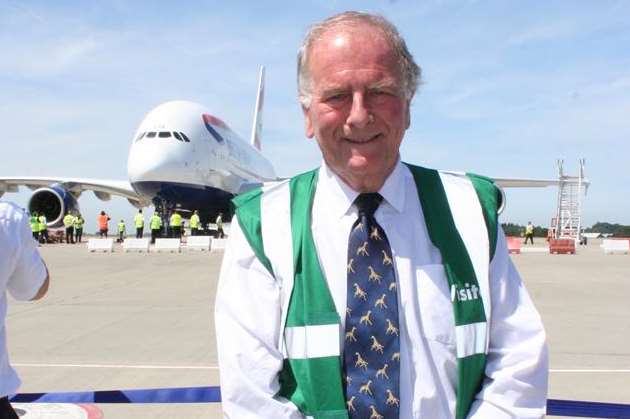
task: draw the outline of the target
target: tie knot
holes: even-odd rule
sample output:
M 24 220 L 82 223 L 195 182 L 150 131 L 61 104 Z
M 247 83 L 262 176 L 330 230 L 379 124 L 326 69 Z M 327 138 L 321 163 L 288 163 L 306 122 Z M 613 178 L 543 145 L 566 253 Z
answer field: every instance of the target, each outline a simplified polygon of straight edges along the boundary
M 362 193 L 355 199 L 354 203 L 358 210 L 360 216 L 364 215 L 370 217 L 372 217 L 380 204 L 384 198 L 378 193 Z

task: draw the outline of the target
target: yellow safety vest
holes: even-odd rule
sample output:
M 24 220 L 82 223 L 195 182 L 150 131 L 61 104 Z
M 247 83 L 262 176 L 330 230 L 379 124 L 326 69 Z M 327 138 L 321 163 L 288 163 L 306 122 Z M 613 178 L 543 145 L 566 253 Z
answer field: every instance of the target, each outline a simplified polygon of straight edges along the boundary
M 196 229 L 198 228 L 200 223 L 200 219 L 198 215 L 197 214 L 193 214 L 190 219 L 190 227 Z
M 182 216 L 176 213 L 171 216 L 170 223 L 172 227 L 180 227 L 182 224 Z
M 142 214 L 139 213 L 135 215 L 134 219 L 135 223 L 135 227 L 138 228 L 144 227 L 144 218 Z

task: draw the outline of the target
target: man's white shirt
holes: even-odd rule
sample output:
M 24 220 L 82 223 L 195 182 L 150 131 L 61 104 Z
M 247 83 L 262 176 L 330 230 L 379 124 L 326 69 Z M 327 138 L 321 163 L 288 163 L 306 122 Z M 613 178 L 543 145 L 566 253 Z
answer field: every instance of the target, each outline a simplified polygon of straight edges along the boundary
M 27 216 L 20 208 L 13 204 L 0 202 L 0 397 L 15 393 L 20 383 L 17 375 L 9 363 L 6 338 L 5 321 L 7 310 L 7 290 L 16 300 L 31 300 L 43 284 L 47 276 L 46 268 L 37 250 L 37 243 L 33 238 Z
M 379 192 L 385 198 L 374 216 L 385 232 L 391 245 L 398 286 L 401 358 L 400 391 L 400 418 L 454 418 L 457 371 L 453 309 L 439 250 L 430 242 L 413 178 L 408 168 L 399 162 Z M 302 418 L 296 407 L 288 401 L 275 396 L 279 389 L 278 374 L 282 367 L 283 356 L 276 344 L 281 332 L 280 285 L 256 258 L 237 222 L 232 222 L 232 231 L 223 261 L 215 310 L 224 415 L 230 418 Z M 541 418 L 544 414 L 547 391 L 548 356 L 541 319 L 533 305 L 508 254 L 504 236 L 500 231 L 495 255 L 490 267 L 490 291 L 492 306 L 489 352 L 484 385 L 470 411 L 469 418 Z M 342 322 L 339 334 L 343 342 L 347 287 L 347 248 L 350 229 L 357 217 L 357 210 L 352 204 L 358 193 L 350 188 L 323 164 L 320 169 L 312 211 L 312 231 L 321 267 Z

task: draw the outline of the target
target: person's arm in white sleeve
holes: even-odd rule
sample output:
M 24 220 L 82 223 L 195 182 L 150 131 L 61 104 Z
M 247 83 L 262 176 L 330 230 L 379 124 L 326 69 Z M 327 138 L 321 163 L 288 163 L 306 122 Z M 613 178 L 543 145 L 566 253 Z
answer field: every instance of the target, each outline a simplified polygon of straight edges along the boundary
M 523 419 L 545 417 L 548 383 L 548 356 L 545 333 L 540 316 L 533 304 L 509 256 L 503 231 L 499 228 L 496 253 L 490 267 L 490 282 L 492 305 L 489 351 L 482 390 L 477 395 L 469 414 L 470 419 L 488 419 L 516 418 Z
M 277 396 L 280 387 L 278 377 L 283 365 L 283 356 L 276 346 L 280 335 L 281 313 L 280 287 L 277 282 L 256 257 L 240 228 L 236 216 L 231 225 L 231 233 L 222 264 L 215 307 L 215 321 L 220 373 L 222 405 L 224 417 L 234 419 L 272 418 L 277 419 L 300 419 L 304 417 L 293 403 Z
M 16 245 L 15 264 L 7 285 L 8 292 L 17 300 L 36 300 L 41 298 L 47 293 L 49 282 L 49 276 L 47 268 L 39 253 L 37 247 L 37 243 L 33 238 L 29 223 L 25 216 L 20 216 L 16 223 L 12 224 L 13 233 L 16 240 Z

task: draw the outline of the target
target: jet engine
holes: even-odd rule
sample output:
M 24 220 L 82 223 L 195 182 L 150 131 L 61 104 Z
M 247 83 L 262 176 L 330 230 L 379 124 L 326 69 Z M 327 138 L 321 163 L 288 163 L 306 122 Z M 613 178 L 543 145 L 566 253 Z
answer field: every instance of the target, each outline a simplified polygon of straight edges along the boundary
M 67 211 L 75 212 L 79 212 L 79 206 L 76 197 L 60 185 L 52 185 L 52 186 L 40 188 L 34 191 L 28 203 L 28 208 L 31 214 L 36 212 L 45 216 L 49 227 L 56 227 L 61 226 L 64 215 Z

